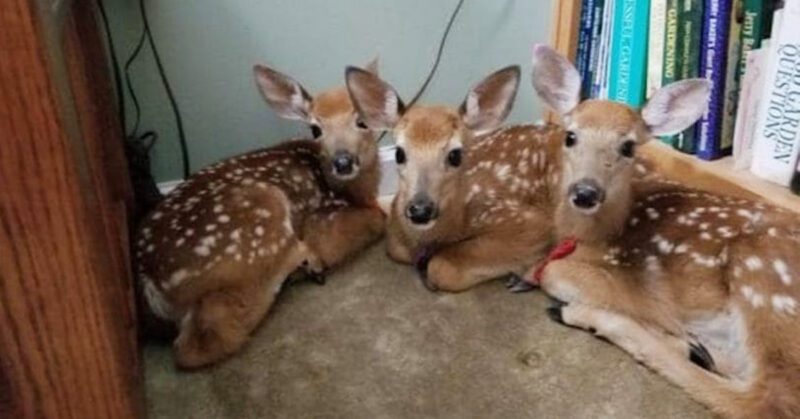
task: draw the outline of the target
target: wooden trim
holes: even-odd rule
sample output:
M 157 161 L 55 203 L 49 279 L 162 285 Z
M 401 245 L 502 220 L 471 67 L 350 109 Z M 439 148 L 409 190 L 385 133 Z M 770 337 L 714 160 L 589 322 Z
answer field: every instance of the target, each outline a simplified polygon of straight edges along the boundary
M 58 17 L 31 0 L 3 0 L 0 13 L 0 127 L 4 140 L 0 152 L 0 309 L 0 418 L 135 418 L 143 415 L 129 271 L 126 264 L 124 205 L 126 170 L 118 165 L 122 137 L 106 114 L 114 109 L 100 97 L 108 94 L 107 76 L 97 77 L 108 68 L 98 41 L 91 8 L 87 2 L 66 2 L 66 14 Z M 116 171 L 103 170 L 104 158 L 117 166 Z

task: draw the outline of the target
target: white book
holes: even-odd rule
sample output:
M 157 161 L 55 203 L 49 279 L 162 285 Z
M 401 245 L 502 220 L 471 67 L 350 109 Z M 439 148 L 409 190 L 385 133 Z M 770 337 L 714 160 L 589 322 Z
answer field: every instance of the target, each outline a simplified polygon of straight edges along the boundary
M 667 4 L 667 0 L 651 0 L 650 9 L 650 14 L 648 48 L 647 87 L 646 97 L 649 98 L 662 86 L 665 40 Z
M 748 169 L 752 164 L 754 137 L 759 108 L 763 90 L 765 69 L 769 50 L 768 40 L 763 40 L 761 48 L 749 52 L 746 57 L 745 73 L 741 80 L 741 88 L 734 132 L 733 154 L 734 168 L 738 170 Z
M 800 23 L 800 0 L 786 0 L 784 8 L 776 13 L 769 51 L 770 51 L 754 139 L 753 163 L 751 171 L 760 177 L 779 184 L 789 186 L 800 149 Z

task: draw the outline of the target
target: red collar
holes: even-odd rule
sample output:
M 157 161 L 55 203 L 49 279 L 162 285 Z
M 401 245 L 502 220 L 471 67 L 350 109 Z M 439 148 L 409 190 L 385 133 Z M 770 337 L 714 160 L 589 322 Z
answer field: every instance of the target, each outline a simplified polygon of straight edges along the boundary
M 567 257 L 575 251 L 578 243 L 577 239 L 573 237 L 567 237 L 555 246 L 544 260 L 539 264 L 534 272 L 531 282 L 536 285 L 542 284 L 541 283 L 544 270 L 550 262 Z

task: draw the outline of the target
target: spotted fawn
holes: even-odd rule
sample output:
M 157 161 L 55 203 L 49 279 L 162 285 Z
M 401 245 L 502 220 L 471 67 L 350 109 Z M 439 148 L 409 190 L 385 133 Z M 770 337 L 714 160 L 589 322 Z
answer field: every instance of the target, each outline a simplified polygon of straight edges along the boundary
M 432 290 L 462 291 L 484 281 L 511 273 L 520 275 L 540 258 L 551 241 L 552 229 L 543 228 L 552 210 L 550 197 L 556 183 L 560 143 L 555 134 L 559 127 L 532 125 L 498 128 L 510 112 L 518 88 L 520 71 L 516 65 L 494 72 L 472 88 L 459 109 L 440 106 L 416 105 L 406 109 L 395 90 L 372 73 L 354 68 L 347 69 L 346 80 L 353 102 L 367 125 L 392 131 L 396 142 L 396 160 L 399 172 L 399 190 L 392 203 L 387 230 L 387 250 L 392 260 L 408 264 L 416 263 L 426 286 Z
M 359 119 L 344 87 L 326 91 L 313 98 L 294 79 L 259 64 L 254 69 L 256 82 L 267 103 L 280 117 L 308 122 L 315 139 L 296 140 L 233 157 L 207 167 L 190 177 L 172 192 L 145 220 L 138 231 L 136 246 L 136 272 L 150 310 L 157 317 L 177 324 L 180 333 L 173 343 L 177 365 L 187 368 L 198 367 L 218 361 L 238 351 L 269 309 L 287 276 L 300 268 L 316 274 L 342 262 L 382 236 L 385 215 L 376 207 L 379 166 L 376 137 Z
M 707 81 L 696 79 L 667 85 L 654 94 L 640 112 L 621 104 L 600 100 L 579 101 L 580 77 L 575 67 L 547 46 L 534 48 L 533 84 L 540 98 L 561 115 L 567 134 L 562 147 L 563 163 L 555 220 L 558 239 L 577 238 L 574 254 L 548 264 L 540 284 L 547 293 L 563 302 L 549 309 L 551 317 L 566 324 L 588 330 L 605 337 L 682 388 L 717 413 L 730 418 L 800 418 L 800 329 L 798 321 L 800 292 L 800 220 L 797 215 L 759 202 L 697 190 L 667 182 L 633 179 L 632 159 L 636 149 L 654 136 L 675 134 L 692 125 L 706 110 L 710 87 Z

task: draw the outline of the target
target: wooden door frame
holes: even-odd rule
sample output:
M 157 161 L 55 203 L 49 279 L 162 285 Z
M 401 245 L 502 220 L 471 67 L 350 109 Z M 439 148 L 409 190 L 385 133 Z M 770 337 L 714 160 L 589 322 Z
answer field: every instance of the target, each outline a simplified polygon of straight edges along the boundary
M 4 0 L 0 6 L 0 121 L 0 305 L 0 417 L 105 418 L 132 418 L 143 416 L 141 381 L 127 246 L 127 223 L 125 215 L 130 196 L 119 128 L 108 78 L 108 69 L 91 2 L 62 0 L 63 21 L 57 22 L 41 8 L 43 3 L 29 0 Z M 51 36 L 56 27 L 62 33 Z

